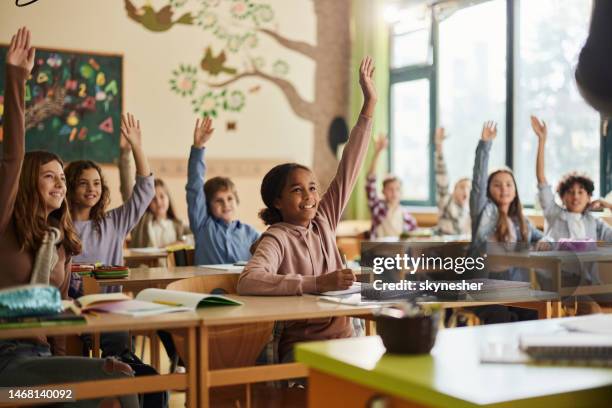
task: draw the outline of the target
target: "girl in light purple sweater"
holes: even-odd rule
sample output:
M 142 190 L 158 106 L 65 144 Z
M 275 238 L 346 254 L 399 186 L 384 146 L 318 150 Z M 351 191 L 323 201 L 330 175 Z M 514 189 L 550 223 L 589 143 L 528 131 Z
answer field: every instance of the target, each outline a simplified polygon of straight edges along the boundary
M 371 124 L 377 97 L 372 78 L 374 66 L 371 57 L 365 57 L 360 66 L 360 83 L 364 98 L 361 114 L 345 148 L 335 176 L 326 192 L 321 195 L 314 174 L 307 167 L 293 163 L 282 164 L 269 171 L 262 181 L 261 194 L 266 207 L 259 215 L 269 227 L 258 242 L 253 256 L 240 276 L 237 289 L 240 295 L 296 295 L 346 289 L 351 286 L 355 277 L 350 269 L 343 269 L 342 262 L 335 240 L 335 230 L 352 191 L 366 153 L 371 133 Z M 286 322 L 279 343 L 280 361 L 291 361 L 293 344 L 300 341 L 350 337 L 353 333 L 348 317 Z

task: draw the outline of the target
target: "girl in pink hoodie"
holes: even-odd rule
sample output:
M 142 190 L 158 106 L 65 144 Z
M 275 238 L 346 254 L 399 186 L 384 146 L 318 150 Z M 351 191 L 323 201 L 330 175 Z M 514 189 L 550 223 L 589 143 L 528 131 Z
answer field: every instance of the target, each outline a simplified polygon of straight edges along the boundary
M 253 256 L 246 266 L 239 279 L 237 290 L 240 295 L 296 295 L 346 289 L 351 286 L 355 278 L 351 270 L 343 269 L 341 257 L 336 245 L 335 232 L 342 213 L 347 203 L 362 165 L 370 140 L 372 120 L 377 97 L 372 78 L 374 67 L 371 57 L 365 57 L 360 66 L 360 84 L 364 98 L 360 116 L 350 135 L 335 176 L 326 192 L 321 196 L 315 176 L 309 168 L 295 163 L 287 163 L 275 167 L 267 173 L 262 182 L 261 194 L 266 207 L 260 213 L 260 217 L 269 227 L 258 242 Z M 319 319 L 286 322 L 279 343 L 280 361 L 289 361 L 293 359 L 292 347 L 295 342 L 350 337 L 353 333 L 348 317 Z

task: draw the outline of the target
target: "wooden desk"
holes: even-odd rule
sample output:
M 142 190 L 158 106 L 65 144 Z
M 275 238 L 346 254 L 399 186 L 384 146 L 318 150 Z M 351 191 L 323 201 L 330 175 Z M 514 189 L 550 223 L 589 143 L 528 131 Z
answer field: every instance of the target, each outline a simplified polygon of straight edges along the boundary
M 297 360 L 309 367 L 309 407 L 365 406 L 377 397 L 387 398 L 387 407 L 472 407 L 479 406 L 512 407 L 608 407 L 612 398 L 612 368 L 600 368 L 525 365 L 521 364 L 480 364 L 479 349 L 487 341 L 514 340 L 522 333 L 541 333 L 558 331 L 560 319 L 553 319 L 441 330 L 431 354 L 411 356 L 385 355 L 385 350 L 379 337 L 375 336 L 299 344 L 296 349 Z
M 170 330 L 182 332 L 186 336 L 188 367 L 192 367 L 184 374 L 171 374 L 120 379 L 88 381 L 32 387 L 39 389 L 63 389 L 70 388 L 74 390 L 77 399 L 86 399 L 146 392 L 170 390 L 185 390 L 187 394 L 187 406 L 192 407 L 197 407 L 197 349 L 197 330 L 200 320 L 195 312 L 184 312 L 137 318 L 119 315 L 103 314 L 96 316 L 87 316 L 87 324 L 81 325 L 70 325 L 39 328 L 17 329 L 6 329 L 0 330 L 0 339 L 26 338 L 41 335 L 49 336 L 118 331 L 141 330 Z M 0 406 L 13 406 L 17 404 L 11 403 Z
M 199 408 L 209 408 L 209 391 L 211 387 L 269 381 L 307 376 L 307 367 L 300 363 L 295 363 L 213 370 L 209 370 L 208 357 L 208 330 L 212 327 L 259 322 L 269 322 L 344 316 L 370 316 L 375 306 L 350 306 L 318 301 L 317 297 L 308 295 L 300 296 L 268 296 L 243 296 L 231 295 L 231 297 L 243 302 L 243 306 L 198 309 L 197 313 L 201 319 L 201 324 L 199 330 L 199 357 L 200 361 L 198 378 L 199 378 L 198 388 L 200 392 Z
M 135 250 L 128 249 L 124 249 L 124 264 L 129 267 L 139 267 L 143 265 L 151 267 L 155 267 L 159 266 L 161 260 L 167 260 L 169 256 L 169 252 L 164 249 L 159 249 L 159 251 L 150 251 L 142 252 Z
M 170 283 L 179 280 L 196 276 L 202 276 L 228 274 L 237 274 L 238 272 L 220 270 L 195 266 L 189 266 L 185 267 L 166 267 L 144 268 L 138 268 L 130 269 L 128 278 L 110 279 L 96 279 L 96 283 L 100 286 L 106 286 L 123 285 L 123 291 L 137 293 L 146 288 L 164 288 Z
M 517 267 L 535 269 L 541 269 L 550 271 L 553 284 L 552 290 L 556 291 L 560 296 L 574 296 L 612 293 L 612 284 L 605 284 L 588 286 L 568 287 L 562 287 L 562 265 L 565 263 L 581 262 L 612 263 L 612 246 L 601 247 L 596 251 L 581 252 L 559 251 L 531 251 L 517 252 L 497 253 L 493 252 L 487 253 L 487 261 L 489 266 Z

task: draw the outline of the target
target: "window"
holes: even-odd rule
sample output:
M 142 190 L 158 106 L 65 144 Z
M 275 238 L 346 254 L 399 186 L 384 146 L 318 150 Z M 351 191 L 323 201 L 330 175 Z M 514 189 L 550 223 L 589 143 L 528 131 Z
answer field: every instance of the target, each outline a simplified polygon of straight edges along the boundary
M 574 78 L 574 72 L 580 50 L 587 36 L 591 7 L 591 1 L 559 0 L 523 0 L 518 3 L 519 10 L 515 40 L 517 52 L 515 67 L 516 84 L 515 88 L 514 167 L 521 198 L 527 205 L 536 202 L 536 187 L 535 164 L 537 141 L 530 124 L 530 115 L 534 114 L 547 122 L 548 132 L 546 155 L 546 175 L 554 190 L 558 180 L 566 173 L 574 170 L 587 173 L 594 181 L 599 192 L 600 156 L 599 115 L 583 101 L 577 90 Z
M 484 120 L 495 120 L 498 124 L 498 135 L 491 152 L 490 169 L 505 165 L 514 169 L 522 202 L 528 206 L 536 204 L 536 190 L 535 162 L 537 139 L 530 127 L 530 115 L 534 114 L 547 122 L 549 135 L 547 144 L 546 173 L 548 181 L 554 186 L 563 174 L 575 170 L 591 175 L 600 193 L 601 177 L 608 177 L 602 168 L 601 158 L 610 155 L 609 147 L 601 146 L 599 115 L 583 101 L 576 88 L 574 72 L 579 52 L 587 36 L 592 0 L 457 0 L 437 10 L 439 20 L 419 27 L 414 16 L 395 23 L 391 31 L 390 119 L 391 141 L 390 167 L 404 182 L 404 201 L 410 204 L 435 205 L 432 134 L 434 126 L 442 126 L 446 128 L 445 154 L 451 185 L 461 177 L 471 177 L 475 150 Z
M 392 149 L 391 167 L 392 173 L 402 180 L 402 200 L 414 202 L 418 201 L 425 202 L 430 200 L 430 183 L 428 183 L 430 166 L 429 155 L 429 135 L 430 131 L 429 108 L 430 81 L 425 78 L 395 83 L 391 88 L 391 102 L 392 110 L 391 119 Z
M 459 178 L 472 176 L 475 151 L 484 121 L 493 119 L 498 125 L 498 134 L 493 146 L 489 164 L 490 168 L 501 166 L 505 164 L 506 44 L 506 0 L 494 0 L 457 11 L 439 25 L 439 54 L 438 67 L 439 89 L 439 126 L 444 127 L 448 136 L 444 146 L 445 159 L 447 163 L 450 189 Z

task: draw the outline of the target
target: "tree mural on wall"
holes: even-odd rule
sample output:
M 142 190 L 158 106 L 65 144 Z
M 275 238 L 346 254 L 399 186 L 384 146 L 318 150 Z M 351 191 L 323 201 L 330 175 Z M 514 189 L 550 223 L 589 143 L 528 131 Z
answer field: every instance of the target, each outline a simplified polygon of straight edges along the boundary
M 349 97 L 350 33 L 349 28 L 350 0 L 311 0 L 316 18 L 316 43 L 312 44 L 287 37 L 275 30 L 276 16 L 272 5 L 266 2 L 253 0 L 171 0 L 156 12 L 148 2 L 139 8 L 129 0 L 124 0 L 129 18 L 152 31 L 162 31 L 158 27 L 169 29 L 173 22 L 191 25 L 194 30 L 201 30 L 214 36 L 224 49 L 215 49 L 208 45 L 204 47 L 203 54 L 189 63 L 182 63 L 173 71 L 170 83 L 171 89 L 179 95 L 190 100 L 194 110 L 200 115 L 216 116 L 221 112 L 240 112 L 257 88 L 246 89 L 241 81 L 248 78 L 260 79 L 265 84 L 276 86 L 284 95 L 290 107 L 297 116 L 312 123 L 314 127 L 314 170 L 322 184 L 326 186 L 333 176 L 337 167 L 336 150 L 338 144 L 346 140 L 346 130 L 339 136 L 335 129 L 345 129 L 345 126 L 337 126 L 338 120 L 346 116 Z M 281 47 L 282 53 L 289 51 L 295 52 L 310 59 L 315 63 L 314 86 L 314 100 L 308 100 L 301 96 L 295 87 L 286 77 L 291 68 L 282 55 L 271 58 L 256 54 L 262 35 L 271 38 Z M 150 19 L 136 18 L 143 15 L 160 16 L 164 17 L 153 25 Z M 179 19 L 173 20 L 173 15 L 181 15 Z

